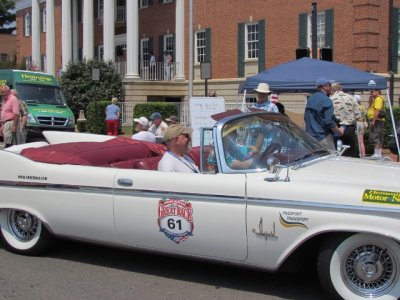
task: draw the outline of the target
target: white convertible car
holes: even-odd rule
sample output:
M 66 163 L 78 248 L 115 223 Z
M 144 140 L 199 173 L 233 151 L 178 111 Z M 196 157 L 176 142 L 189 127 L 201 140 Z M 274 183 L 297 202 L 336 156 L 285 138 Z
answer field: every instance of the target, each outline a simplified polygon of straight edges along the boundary
M 155 169 L 166 146 L 127 139 L 79 133 L 44 132 L 47 141 L 16 146 L 0 151 L 0 215 L 1 237 L 7 249 L 20 254 L 39 255 L 54 244 L 55 237 L 65 237 L 93 242 L 227 263 L 273 271 L 296 268 L 317 269 L 321 283 L 331 298 L 358 299 L 399 299 L 400 293 L 400 167 L 397 163 L 346 158 L 322 148 L 317 142 L 284 116 L 271 113 L 252 112 L 225 116 L 217 122 L 213 128 L 203 128 L 201 134 L 201 145 L 188 153 L 199 166 L 201 173 L 176 173 L 160 172 Z

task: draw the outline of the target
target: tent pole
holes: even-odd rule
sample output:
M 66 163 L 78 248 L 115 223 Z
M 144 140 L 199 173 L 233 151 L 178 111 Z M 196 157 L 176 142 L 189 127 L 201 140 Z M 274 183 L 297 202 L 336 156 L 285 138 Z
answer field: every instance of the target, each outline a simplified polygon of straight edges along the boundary
M 397 150 L 398 152 L 397 161 L 399 161 L 400 153 L 399 141 L 397 135 L 396 125 L 395 124 L 394 117 L 392 109 L 390 96 L 389 91 L 390 90 L 386 89 L 387 99 L 388 106 L 389 108 L 390 116 L 392 123 L 393 128 L 394 136 L 396 143 Z

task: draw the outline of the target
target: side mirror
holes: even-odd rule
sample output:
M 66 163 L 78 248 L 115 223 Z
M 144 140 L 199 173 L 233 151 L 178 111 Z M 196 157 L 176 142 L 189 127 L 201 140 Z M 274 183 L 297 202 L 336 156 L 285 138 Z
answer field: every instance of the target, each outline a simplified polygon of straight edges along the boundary
M 274 174 L 277 173 L 280 168 L 280 160 L 277 158 L 273 156 L 272 156 L 268 158 L 266 162 L 266 166 L 269 171 Z

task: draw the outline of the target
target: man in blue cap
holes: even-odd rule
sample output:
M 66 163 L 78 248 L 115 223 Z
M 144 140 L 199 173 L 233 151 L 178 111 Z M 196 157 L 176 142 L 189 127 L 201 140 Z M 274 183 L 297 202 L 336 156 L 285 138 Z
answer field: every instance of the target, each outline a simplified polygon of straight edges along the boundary
M 163 120 L 162 122 L 162 117 L 160 113 L 158 112 L 154 112 L 150 117 L 151 121 L 152 119 L 152 124 L 148 130 L 149 131 L 153 133 L 156 137 L 157 141 L 163 141 L 163 139 L 165 132 L 168 127 L 168 126 Z
M 306 126 L 306 132 L 315 138 L 322 145 L 331 150 L 335 150 L 335 147 L 333 139 L 333 134 L 339 136 L 343 136 L 343 130 L 337 126 L 334 116 L 334 109 L 333 104 L 329 97 L 331 93 L 331 81 L 324 77 L 317 79 L 316 86 L 318 91 L 308 98 L 305 110 L 304 118 Z

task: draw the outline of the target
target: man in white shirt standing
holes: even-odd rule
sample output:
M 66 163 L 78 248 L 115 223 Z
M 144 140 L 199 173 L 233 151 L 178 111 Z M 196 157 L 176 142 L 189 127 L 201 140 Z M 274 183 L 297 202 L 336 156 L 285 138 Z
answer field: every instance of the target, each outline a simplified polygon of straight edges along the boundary
M 198 168 L 192 159 L 188 156 L 186 154 L 189 148 L 189 144 L 191 140 L 190 135 L 192 131 L 191 129 L 185 128 L 180 124 L 172 124 L 166 131 L 164 136 L 168 151 L 164 153 L 162 158 L 158 164 L 158 171 L 173 172 L 200 173 Z

